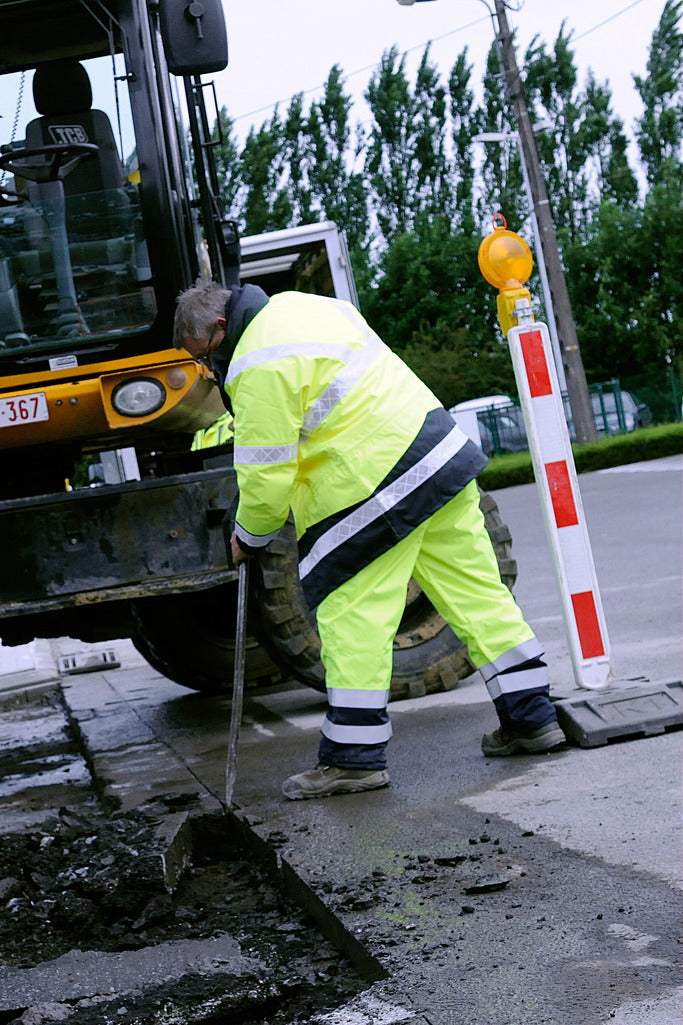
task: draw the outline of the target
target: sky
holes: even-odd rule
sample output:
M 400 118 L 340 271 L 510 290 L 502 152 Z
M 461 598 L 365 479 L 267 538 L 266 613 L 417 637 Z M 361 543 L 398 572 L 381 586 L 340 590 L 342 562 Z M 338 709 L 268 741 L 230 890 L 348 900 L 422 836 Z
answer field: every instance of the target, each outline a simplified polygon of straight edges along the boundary
M 233 119 L 238 142 L 243 143 L 251 127 L 259 128 L 271 115 L 277 103 L 283 116 L 293 95 L 303 91 L 306 111 L 311 101 L 323 97 L 323 86 L 334 63 L 344 72 L 345 90 L 353 97 L 352 123 L 370 124 L 370 114 L 362 95 L 384 52 L 394 45 L 407 54 L 406 67 L 411 83 L 427 43 L 431 41 L 431 60 L 437 64 L 444 84 L 457 57 L 467 48 L 475 93 L 480 92 L 487 54 L 493 39 L 492 0 L 433 0 L 404 7 L 392 0 L 223 0 L 228 34 L 229 64 L 226 70 L 203 78 L 215 82 L 218 106 L 225 106 Z M 538 34 L 550 53 L 564 19 L 573 33 L 572 47 L 579 74 L 579 87 L 583 87 L 590 67 L 600 84 L 610 82 L 614 112 L 620 117 L 631 140 L 630 157 L 634 170 L 638 170 L 638 153 L 633 138 L 634 120 L 642 114 L 642 106 L 633 82 L 633 74 L 645 75 L 650 44 L 666 0 L 572 0 L 572 4 L 551 0 L 509 0 L 508 22 L 517 35 L 517 59 L 521 68 L 527 45 Z M 29 79 L 22 91 L 17 73 L 0 82 L 0 142 L 21 138 L 28 120 L 35 116 Z M 96 105 L 107 111 L 114 125 L 117 117 L 108 57 L 100 59 L 101 69 L 88 62 Z M 124 116 L 122 150 L 126 156 L 134 147 L 134 138 Z M 210 93 L 205 92 L 212 121 Z M 20 114 L 14 122 L 20 95 Z
M 396 0 L 242 0 L 224 0 L 230 55 L 228 68 L 215 77 L 219 104 L 226 106 L 242 142 L 252 125 L 260 127 L 279 100 L 281 115 L 286 112 L 291 95 L 303 90 L 305 102 L 319 98 L 330 69 L 337 62 L 346 76 L 346 88 L 354 99 L 353 122 L 369 119 L 361 96 L 384 51 L 396 44 L 401 52 L 408 52 L 407 67 L 412 82 L 426 43 L 431 40 L 431 56 L 445 79 L 458 56 L 467 45 L 469 62 L 475 66 L 472 81 L 476 86 L 482 79 L 488 49 L 493 41 L 492 0 L 434 0 L 401 7 Z M 527 46 L 537 33 L 551 51 L 563 20 L 574 33 L 573 49 L 579 73 L 579 87 L 584 85 L 588 68 L 592 68 L 599 83 L 610 82 L 615 113 L 623 120 L 628 134 L 632 137 L 634 120 L 643 110 L 633 82 L 633 73 L 644 76 L 652 37 L 664 7 L 664 0 L 573 0 L 571 4 L 554 0 L 509 0 L 508 22 L 517 32 L 517 56 L 520 67 Z

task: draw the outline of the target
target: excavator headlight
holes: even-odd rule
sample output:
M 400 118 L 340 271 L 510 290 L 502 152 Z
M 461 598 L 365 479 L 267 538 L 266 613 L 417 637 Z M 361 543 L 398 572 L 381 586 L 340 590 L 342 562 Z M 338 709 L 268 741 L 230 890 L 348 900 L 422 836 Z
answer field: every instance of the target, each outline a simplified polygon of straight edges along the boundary
M 155 412 L 162 407 L 166 399 L 166 390 L 161 382 L 153 378 L 134 378 L 121 383 L 113 390 L 111 402 L 118 415 L 133 417 L 143 417 Z

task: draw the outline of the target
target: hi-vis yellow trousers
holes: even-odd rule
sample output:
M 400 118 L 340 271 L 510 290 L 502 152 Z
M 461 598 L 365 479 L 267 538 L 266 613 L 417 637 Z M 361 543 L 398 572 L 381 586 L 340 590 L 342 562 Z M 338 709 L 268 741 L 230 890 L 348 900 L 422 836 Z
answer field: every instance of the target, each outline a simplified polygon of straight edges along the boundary
M 555 717 L 548 696 L 547 668 L 540 658 L 543 650 L 507 587 L 501 581 L 497 560 L 480 510 L 477 483 L 473 480 L 455 497 L 408 535 L 325 598 L 317 608 L 317 623 L 321 640 L 329 707 L 323 726 L 319 758 L 328 764 L 383 767 L 391 728 L 387 708 L 393 660 L 393 642 L 404 610 L 409 580 L 413 576 L 432 603 L 459 638 L 467 644 L 471 659 L 481 671 L 502 722 L 511 721 L 533 729 Z

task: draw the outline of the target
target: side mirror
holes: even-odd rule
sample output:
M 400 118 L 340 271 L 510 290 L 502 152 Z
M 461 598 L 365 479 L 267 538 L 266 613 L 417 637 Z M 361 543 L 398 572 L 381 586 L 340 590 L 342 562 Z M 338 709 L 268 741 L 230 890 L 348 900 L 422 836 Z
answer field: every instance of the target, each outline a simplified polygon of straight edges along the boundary
M 228 64 L 228 51 L 226 25 L 221 0 L 162 0 L 159 4 L 160 26 L 167 63 L 171 73 L 178 76 L 199 75 L 223 70 Z

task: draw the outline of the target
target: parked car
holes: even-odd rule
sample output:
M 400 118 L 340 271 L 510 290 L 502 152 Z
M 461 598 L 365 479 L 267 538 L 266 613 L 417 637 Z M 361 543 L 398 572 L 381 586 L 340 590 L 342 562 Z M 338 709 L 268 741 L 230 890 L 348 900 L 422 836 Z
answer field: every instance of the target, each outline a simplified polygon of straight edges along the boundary
M 490 395 L 468 400 L 458 403 L 449 410 L 452 413 L 457 413 L 465 411 L 474 411 L 478 413 L 491 408 L 505 408 L 514 405 L 514 400 L 508 395 Z
M 516 406 L 510 406 L 503 409 L 491 409 L 482 411 L 477 414 L 483 450 L 488 456 L 494 453 L 501 454 L 524 451 L 528 449 L 528 441 L 521 408 Z
M 486 455 L 526 451 L 529 446 L 522 411 L 509 395 L 490 395 L 456 404 L 449 411 L 467 433 L 479 444 Z M 598 435 L 613 434 L 632 431 L 639 427 L 651 424 L 653 417 L 650 408 L 630 392 L 608 387 L 602 391 L 592 391 L 590 396 Z M 571 441 L 575 440 L 569 403 L 566 397 L 565 409 Z
M 515 404 L 510 396 L 502 395 L 493 395 L 470 400 L 457 404 L 450 409 L 451 414 L 480 446 L 486 455 L 524 451 L 528 449 L 528 442 L 521 408 Z M 479 438 L 475 436 L 472 424 L 475 417 Z
M 645 403 L 638 400 L 632 393 L 622 390 L 609 390 L 601 392 L 591 392 L 591 401 L 598 434 L 615 434 L 621 432 L 630 432 L 642 426 L 646 426 L 652 423 L 652 413 L 650 409 Z

